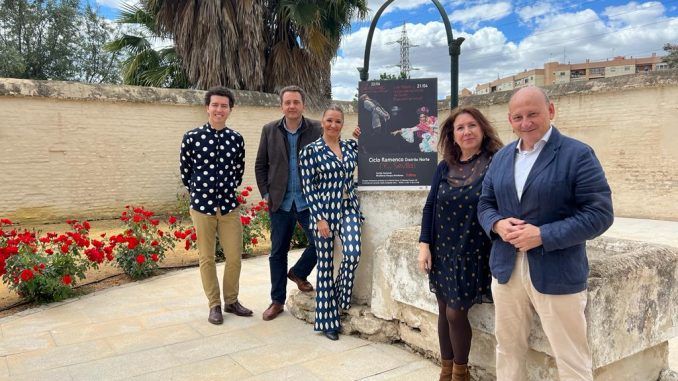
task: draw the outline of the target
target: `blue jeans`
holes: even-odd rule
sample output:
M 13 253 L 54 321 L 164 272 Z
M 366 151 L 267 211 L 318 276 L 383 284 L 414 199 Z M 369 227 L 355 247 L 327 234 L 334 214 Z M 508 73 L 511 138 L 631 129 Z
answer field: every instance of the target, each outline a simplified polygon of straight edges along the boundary
M 292 236 L 297 222 L 302 226 L 309 244 L 291 270 L 296 276 L 302 279 L 306 279 L 315 265 L 317 260 L 313 235 L 309 228 L 309 222 L 310 214 L 308 208 L 297 212 L 294 204 L 289 212 L 280 209 L 270 214 L 271 222 L 271 242 L 272 246 L 269 260 L 271 280 L 271 300 L 281 304 L 285 304 L 286 294 L 288 255 Z

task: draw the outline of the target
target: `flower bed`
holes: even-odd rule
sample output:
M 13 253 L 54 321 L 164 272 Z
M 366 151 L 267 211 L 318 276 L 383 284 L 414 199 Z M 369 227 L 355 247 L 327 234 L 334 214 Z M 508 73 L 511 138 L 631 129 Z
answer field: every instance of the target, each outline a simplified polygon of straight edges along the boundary
M 177 244 L 182 243 L 182 248 L 188 251 L 195 249 L 196 234 L 193 226 L 184 226 L 178 218 L 171 216 L 166 219 L 158 218 L 155 213 L 140 206 L 127 206 L 119 218 L 121 225 L 114 235 L 103 231 L 94 238 L 90 236 L 90 222 L 67 220 L 70 229 L 62 234 L 17 228 L 13 222 L 7 219 L 0 219 L 0 273 L 3 282 L 9 290 L 29 301 L 47 302 L 65 299 L 74 295 L 74 287 L 83 281 L 87 272 L 104 264 L 110 264 L 119 268 L 133 279 L 140 279 L 151 275 L 156 271 L 168 252 L 174 251 Z M 247 200 L 253 188 L 247 187 L 241 194 L 240 201 L 243 206 L 240 212 L 243 225 L 243 245 L 245 254 L 251 254 L 266 236 L 270 226 L 268 207 L 264 201 L 248 204 Z

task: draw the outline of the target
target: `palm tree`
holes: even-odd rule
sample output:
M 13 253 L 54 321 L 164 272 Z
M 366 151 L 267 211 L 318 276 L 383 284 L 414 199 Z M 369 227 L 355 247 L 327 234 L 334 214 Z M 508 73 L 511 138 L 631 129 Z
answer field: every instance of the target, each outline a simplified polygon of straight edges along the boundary
M 175 40 L 177 52 L 182 58 L 188 78 L 199 88 L 222 85 L 237 89 L 273 92 L 286 85 L 295 84 L 304 87 L 309 96 L 307 102 L 312 107 L 320 107 L 331 97 L 330 74 L 331 61 L 336 56 L 342 33 L 346 31 L 354 17 L 365 17 L 367 11 L 366 0 L 219 0 L 198 2 L 193 0 L 147 0 L 148 9 L 155 15 L 161 32 L 170 34 Z
M 109 51 L 119 53 L 123 52 L 127 54 L 127 58 L 122 63 L 123 83 L 131 85 L 149 86 L 175 88 L 187 88 L 191 85 L 186 74 L 183 69 L 181 61 L 174 46 L 155 50 L 151 43 L 152 39 L 165 37 L 156 33 L 157 28 L 154 16 L 142 6 L 126 5 L 122 4 L 121 12 L 116 22 L 120 24 L 133 26 L 136 30 L 137 34 L 123 34 L 118 38 L 106 44 L 105 49 Z

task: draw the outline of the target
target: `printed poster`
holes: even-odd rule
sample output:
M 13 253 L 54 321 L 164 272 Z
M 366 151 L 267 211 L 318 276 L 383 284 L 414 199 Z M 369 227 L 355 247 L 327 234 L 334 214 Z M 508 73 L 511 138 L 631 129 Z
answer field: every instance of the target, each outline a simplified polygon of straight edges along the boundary
M 360 82 L 358 102 L 359 124 L 361 128 L 359 162 L 359 180 L 358 185 L 361 190 L 428 189 L 437 165 L 438 122 L 437 117 L 437 78 L 427 78 L 425 79 L 383 80 Z

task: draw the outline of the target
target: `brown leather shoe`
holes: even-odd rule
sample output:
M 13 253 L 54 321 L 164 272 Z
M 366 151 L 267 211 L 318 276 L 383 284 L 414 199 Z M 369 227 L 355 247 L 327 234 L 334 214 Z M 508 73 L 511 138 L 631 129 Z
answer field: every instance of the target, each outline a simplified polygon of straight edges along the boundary
M 221 309 L 221 306 L 215 306 L 210 309 L 208 320 L 211 324 L 219 325 L 223 323 L 223 317 Z
M 461 364 L 453 363 L 452 381 L 470 381 L 470 372 L 468 367 L 467 364 Z
M 452 380 L 453 370 L 453 360 L 448 360 L 442 359 L 441 364 L 441 372 L 440 374 L 439 381 L 450 381 Z
M 236 314 L 234 315 L 248 317 L 253 315 L 253 311 L 245 307 L 236 300 L 237 301 L 231 304 L 226 304 L 224 307 L 224 312 L 231 313 Z
M 314 290 L 314 289 L 311 283 L 304 279 L 302 279 L 295 274 L 293 273 L 292 269 L 290 269 L 287 274 L 288 279 L 289 279 L 297 284 L 298 289 L 303 292 L 309 292 Z
M 284 308 L 282 304 L 275 302 L 273 302 L 263 313 L 262 317 L 264 321 L 268 321 L 272 320 L 278 316 L 278 315 L 284 311 Z

